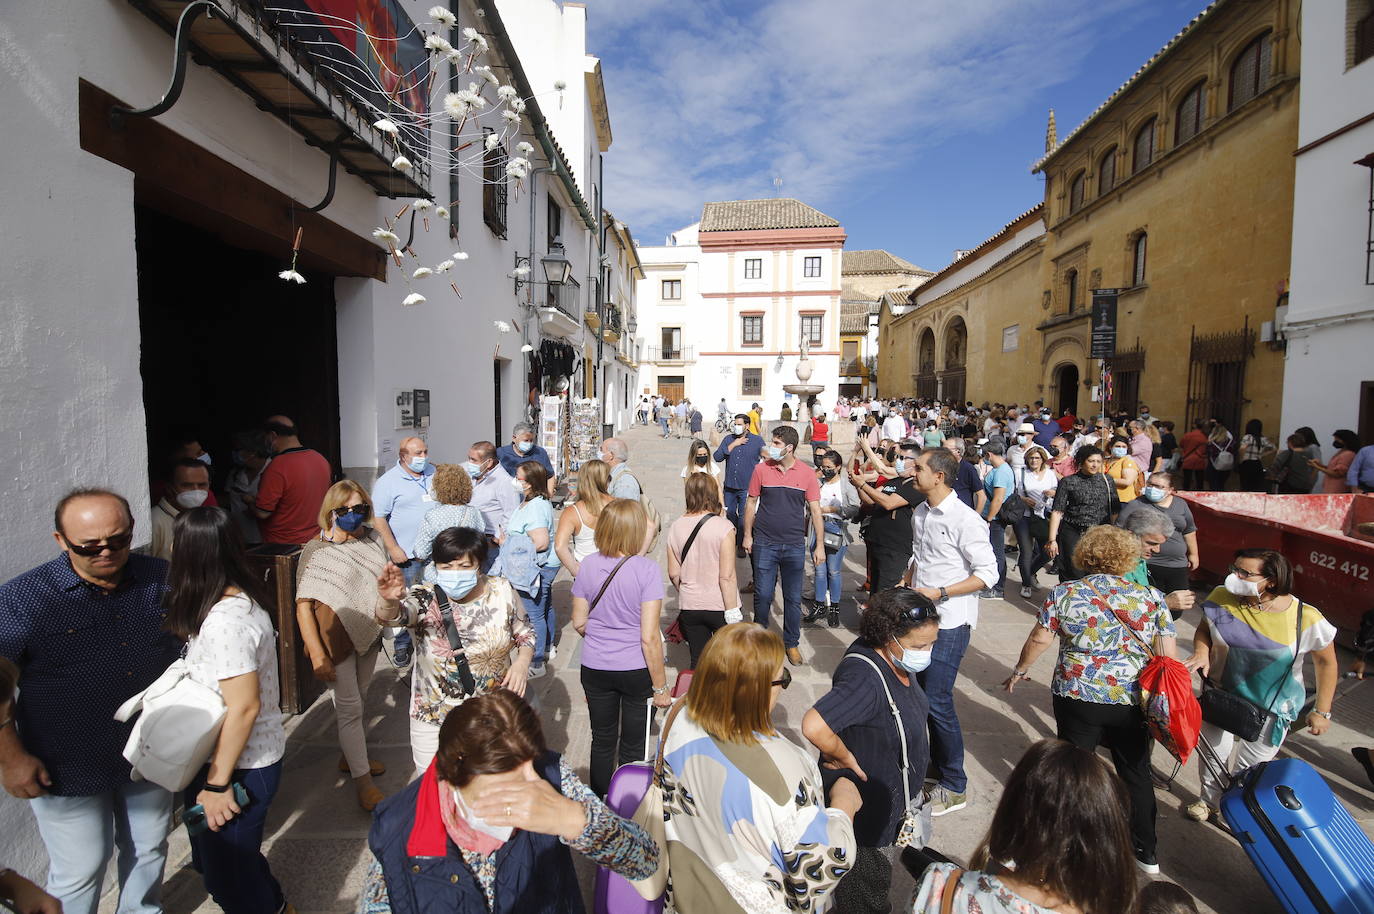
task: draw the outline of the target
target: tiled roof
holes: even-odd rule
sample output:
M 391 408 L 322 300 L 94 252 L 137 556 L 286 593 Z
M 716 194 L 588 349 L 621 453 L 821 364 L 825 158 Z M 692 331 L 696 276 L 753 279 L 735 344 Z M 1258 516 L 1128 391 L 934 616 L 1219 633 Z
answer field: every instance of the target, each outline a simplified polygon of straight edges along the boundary
M 1039 160 L 1032 166 L 1031 173 L 1037 173 L 1060 151 L 1129 89 L 1174 47 L 1228 0 L 1213 0 L 1158 51 L 1153 55 L 1124 83 L 1110 95 L 1081 123 L 1071 131 Z
M 930 271 L 925 270 L 885 250 L 884 249 L 847 251 L 843 253 L 842 274 L 877 273 L 916 273 L 930 275 Z
M 838 221 L 793 198 L 773 198 L 771 199 L 713 202 L 705 203 L 699 232 L 839 227 Z
M 870 309 L 868 302 L 858 302 L 842 301 L 841 308 L 840 333 L 844 335 L 863 335 L 868 333 Z
M 848 283 L 842 283 L 841 302 L 876 302 L 880 299 L 876 296 L 860 290 Z
M 1004 241 L 1014 228 L 1032 216 L 1041 216 L 1044 206 L 1042 201 L 1016 217 L 1006 224 L 994 235 L 986 239 L 964 256 L 954 261 L 927 279 L 925 284 L 911 289 L 908 297 L 913 305 L 916 295 L 920 293 L 922 288 L 942 279 L 948 274 L 962 268 L 974 258 L 980 256 L 993 246 Z

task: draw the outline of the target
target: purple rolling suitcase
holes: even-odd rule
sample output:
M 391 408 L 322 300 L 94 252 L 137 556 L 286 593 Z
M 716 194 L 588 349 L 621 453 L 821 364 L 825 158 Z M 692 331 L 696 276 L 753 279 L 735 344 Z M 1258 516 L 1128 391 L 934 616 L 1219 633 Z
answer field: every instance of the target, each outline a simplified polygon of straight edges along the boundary
M 627 819 L 634 815 L 653 780 L 656 745 L 649 737 L 654 715 L 651 701 L 646 725 L 645 750 L 648 760 L 621 765 L 613 774 L 606 797 L 606 804 L 613 812 Z M 665 902 L 661 899 L 646 901 L 628 881 L 604 867 L 597 867 L 594 894 L 594 914 L 662 914 Z
M 1374 845 L 1314 768 L 1298 758 L 1285 758 L 1257 765 L 1240 773 L 1221 799 L 1221 812 L 1230 828 L 1278 900 L 1290 914 L 1369 914 L 1374 911 Z

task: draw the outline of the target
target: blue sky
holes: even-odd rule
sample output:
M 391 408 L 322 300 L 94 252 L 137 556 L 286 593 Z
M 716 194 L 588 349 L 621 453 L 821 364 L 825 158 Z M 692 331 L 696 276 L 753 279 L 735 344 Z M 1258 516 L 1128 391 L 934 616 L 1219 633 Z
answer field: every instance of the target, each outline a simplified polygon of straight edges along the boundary
M 602 57 L 615 143 L 606 155 L 607 205 L 630 226 L 640 244 L 661 244 L 666 233 L 696 220 L 705 201 L 775 196 L 795 196 L 840 220 L 848 232 L 848 249 L 885 248 L 927 269 L 940 270 L 956 248 L 971 248 L 1043 198 L 1043 184 L 1028 168 L 1043 152 L 1047 110 L 1053 106 L 1062 138 L 1206 5 L 1204 0 L 684 0 L 588 0 L 588 52 Z

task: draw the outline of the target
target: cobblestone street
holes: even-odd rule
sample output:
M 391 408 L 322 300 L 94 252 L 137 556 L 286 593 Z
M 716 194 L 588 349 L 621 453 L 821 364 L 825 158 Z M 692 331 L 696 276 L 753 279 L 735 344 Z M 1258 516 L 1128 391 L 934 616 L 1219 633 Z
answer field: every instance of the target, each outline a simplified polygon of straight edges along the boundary
M 268 856 L 292 903 L 301 913 L 353 911 L 369 854 L 365 843 L 369 817 L 357 807 L 345 775 L 339 773 L 332 707 L 326 697 L 290 723 L 285 776 L 269 821 Z M 965 863 L 989 823 L 1004 780 L 1029 743 L 1054 732 L 1047 683 L 1052 663 L 1045 657 L 1032 669 L 1032 680 L 1010 697 L 998 690 L 1032 623 L 1033 605 L 1015 598 L 1004 601 L 985 600 L 959 682 L 959 707 L 967 748 L 970 806 L 937 821 L 932 846 Z M 1159 858 L 1164 877 L 1182 884 L 1207 912 L 1275 914 L 1281 910 L 1234 840 L 1214 827 L 1185 820 L 1180 809 L 1197 795 L 1197 763 L 1191 760 L 1170 791 L 1159 790 Z M 1332 729 L 1321 740 L 1299 731 L 1285 744 L 1284 751 L 1316 764 L 1367 831 L 1374 832 L 1374 796 L 1348 749 L 1367 742 L 1374 710 L 1374 683 L 1341 681 Z M 542 713 L 548 742 L 585 775 L 589 744 L 587 717 L 578 677 L 579 639 L 570 626 L 570 582 L 565 575 L 556 584 L 555 599 L 561 630 L 558 658 L 550 664 L 551 674 L 532 684 L 531 693 Z M 828 688 L 829 674 L 851 640 L 855 624 L 854 587 L 863 581 L 862 542 L 848 552 L 843 629 L 805 627 L 801 646 L 807 666 L 793 669 L 794 685 L 782 695 L 774 720 L 799 744 L 802 713 Z M 368 698 L 369 742 L 373 757 L 385 762 L 389 770 L 377 783 L 387 793 L 398 791 L 411 775 L 404 702 L 407 688 L 388 670 L 379 673 Z M 627 433 L 632 465 L 667 521 L 682 513 L 679 473 L 688 441 L 659 438 L 656 429 L 640 428 Z M 169 860 L 166 909 L 173 914 L 215 911 L 190 863 L 183 829 L 176 831 Z M 908 898 L 912 883 L 900 873 L 891 895 L 898 911 Z M 686 664 L 686 645 L 669 647 L 669 664 L 678 670 Z M 1194 612 L 1180 625 L 1180 646 L 1191 644 Z M 580 863 L 589 910 L 592 884 L 590 867 Z M 1164 752 L 1156 751 L 1155 770 L 1168 774 Z M 665 610 L 665 627 L 676 611 L 671 592 Z M 747 580 L 747 565 L 741 560 L 741 581 Z

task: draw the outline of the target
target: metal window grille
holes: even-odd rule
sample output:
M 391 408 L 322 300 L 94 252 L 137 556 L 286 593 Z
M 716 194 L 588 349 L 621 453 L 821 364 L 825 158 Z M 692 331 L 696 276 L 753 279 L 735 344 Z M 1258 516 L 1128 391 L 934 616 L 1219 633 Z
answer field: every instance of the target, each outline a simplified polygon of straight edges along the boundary
M 758 315 L 747 315 L 741 317 L 741 340 L 743 345 L 763 345 L 763 317 Z
M 1140 400 L 1140 382 L 1145 368 L 1146 354 L 1137 339 L 1134 348 L 1126 350 L 1119 349 L 1109 362 L 1113 380 L 1113 394 L 1110 405 L 1119 410 L 1126 410 L 1135 416 Z
M 1267 87 L 1271 64 L 1271 34 L 1266 32 L 1250 43 L 1237 57 L 1231 68 L 1230 93 L 1228 111 L 1233 110 L 1260 94 Z
M 823 315 L 802 315 L 801 320 L 801 336 L 808 346 L 821 346 L 823 342 Z
M 1205 83 L 1199 83 L 1185 95 L 1176 112 L 1176 130 L 1175 145 L 1180 145 L 1198 134 L 1201 130 L 1205 107 Z
M 741 396 L 762 396 L 762 368 L 742 368 L 741 373 Z
M 1243 409 L 1249 401 L 1244 395 L 1245 370 L 1248 360 L 1253 357 L 1256 334 L 1248 325 L 1248 316 L 1241 330 L 1199 335 L 1194 327 L 1191 336 L 1187 419 L 1188 425 L 1200 418 L 1217 417 L 1231 430 L 1240 428 Z
M 1156 120 L 1152 118 L 1135 134 L 1133 157 L 1133 174 L 1138 173 L 1151 164 L 1155 148 L 1155 134 Z
M 505 145 L 498 145 L 485 151 L 483 162 L 483 212 L 484 222 L 497 237 L 503 239 L 507 238 L 507 211 L 508 189 L 506 170 L 508 155 Z M 489 128 L 484 128 L 484 135 L 494 132 Z
M 1117 150 L 1114 146 L 1110 151 L 1103 156 L 1099 163 L 1098 184 L 1098 195 L 1106 194 L 1114 187 L 1116 179 L 1116 166 Z
M 1086 178 L 1084 172 L 1079 172 L 1071 182 L 1069 200 L 1069 212 L 1072 214 L 1082 207 L 1084 200 Z

